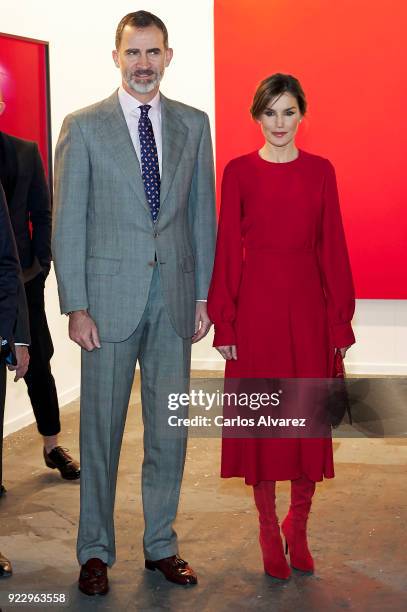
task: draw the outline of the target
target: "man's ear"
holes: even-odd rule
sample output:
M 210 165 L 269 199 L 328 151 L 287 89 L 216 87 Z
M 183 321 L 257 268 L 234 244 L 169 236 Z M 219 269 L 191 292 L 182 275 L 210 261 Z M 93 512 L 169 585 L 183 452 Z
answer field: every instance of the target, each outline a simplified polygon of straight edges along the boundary
M 168 67 L 173 57 L 173 49 L 171 48 L 167 48 L 165 51 L 165 67 Z
M 5 102 L 1 101 L 0 102 L 0 115 L 2 115 L 6 107 L 6 106 Z
M 112 51 L 112 55 L 113 59 L 114 62 L 116 67 L 119 68 L 118 53 L 116 49 Z

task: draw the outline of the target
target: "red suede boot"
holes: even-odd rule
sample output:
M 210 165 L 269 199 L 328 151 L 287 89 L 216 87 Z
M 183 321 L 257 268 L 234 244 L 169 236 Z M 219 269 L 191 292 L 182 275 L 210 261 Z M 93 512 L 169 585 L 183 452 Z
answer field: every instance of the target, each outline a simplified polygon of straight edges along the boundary
M 264 569 L 266 573 L 274 577 L 282 579 L 288 579 L 291 574 L 284 552 L 278 521 L 275 509 L 275 481 L 260 481 L 257 485 L 253 486 L 255 502 L 259 513 L 259 517 L 260 531 L 259 540 L 263 555 Z
M 314 570 L 314 564 L 313 559 L 308 548 L 306 529 L 307 521 L 311 506 L 312 497 L 315 491 L 315 482 L 309 480 L 305 475 L 300 478 L 291 481 L 291 503 L 289 511 L 282 523 L 281 527 L 286 540 L 286 552 L 290 552 L 290 561 L 293 568 L 306 572 L 312 573 Z

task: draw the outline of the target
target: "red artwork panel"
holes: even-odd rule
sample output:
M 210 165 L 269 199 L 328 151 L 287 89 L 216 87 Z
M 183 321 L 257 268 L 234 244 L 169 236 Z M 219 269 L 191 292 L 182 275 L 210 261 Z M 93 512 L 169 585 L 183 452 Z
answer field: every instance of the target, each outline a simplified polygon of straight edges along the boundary
M 0 119 L 0 130 L 14 136 L 37 142 L 46 168 L 49 174 L 51 159 L 49 144 L 50 134 L 48 88 L 48 44 L 43 42 L 4 34 L 0 34 L 0 85 L 6 108 Z
M 394 0 L 389 4 L 364 0 L 342 0 L 338 2 L 322 0 L 303 0 L 295 2 L 280 0 L 215 0 L 215 58 L 217 170 L 218 186 L 226 163 L 229 159 L 261 147 L 263 141 L 259 127 L 250 117 L 249 110 L 256 87 L 263 78 L 277 72 L 290 73 L 300 80 L 308 100 L 308 112 L 299 129 L 297 144 L 301 149 L 330 158 L 336 169 L 343 216 L 358 298 L 407 299 L 407 183 L 406 160 L 407 124 L 405 113 L 407 94 L 407 80 L 405 76 L 407 5 L 403 0 Z

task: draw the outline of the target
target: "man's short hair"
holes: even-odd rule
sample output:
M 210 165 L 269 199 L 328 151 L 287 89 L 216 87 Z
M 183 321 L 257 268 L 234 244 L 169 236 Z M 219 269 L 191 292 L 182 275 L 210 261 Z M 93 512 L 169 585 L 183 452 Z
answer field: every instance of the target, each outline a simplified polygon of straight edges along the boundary
M 115 41 L 116 50 L 119 50 L 122 38 L 123 29 L 128 25 L 137 28 L 146 28 L 150 26 L 155 26 L 161 30 L 163 34 L 164 43 L 164 47 L 168 49 L 168 32 L 166 26 L 160 18 L 148 11 L 140 10 L 139 11 L 133 12 L 126 15 L 122 18 L 117 27 Z

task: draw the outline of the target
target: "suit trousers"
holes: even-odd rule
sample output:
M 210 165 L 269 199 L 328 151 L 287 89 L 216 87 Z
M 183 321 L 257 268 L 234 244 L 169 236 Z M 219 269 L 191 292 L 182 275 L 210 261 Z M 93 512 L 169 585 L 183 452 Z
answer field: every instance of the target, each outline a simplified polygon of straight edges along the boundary
M 2 484 L 2 467 L 3 445 L 3 437 L 4 415 L 5 406 L 6 386 L 6 366 L 3 360 L 0 359 L 0 488 Z
M 110 566 L 115 562 L 114 508 L 118 465 L 127 411 L 137 360 L 140 366 L 142 413 L 144 428 L 144 458 L 142 466 L 142 497 L 145 527 L 143 542 L 144 554 L 147 559 L 156 560 L 177 554 L 177 536 L 173 526 L 177 511 L 185 458 L 187 438 L 186 428 L 173 428 L 168 425 L 168 393 L 185 393 L 189 392 L 191 349 L 191 339 L 178 336 L 171 323 L 162 296 L 158 265 L 155 264 L 146 307 L 139 324 L 128 340 L 117 343 L 102 342 L 102 347 L 91 352 L 82 351 L 80 442 L 81 475 L 80 484 L 80 519 L 77 547 L 78 563 L 83 564 L 90 558 L 97 557 Z M 181 407 L 177 414 L 181 417 L 187 415 L 189 407 Z
M 24 379 L 27 385 L 28 392 L 36 420 L 39 433 L 45 436 L 57 435 L 60 431 L 59 407 L 55 381 L 51 372 L 50 363 L 54 350 L 46 316 L 44 299 L 45 279 L 44 274 L 40 274 L 25 284 L 25 289 L 28 307 L 30 326 L 31 344 L 29 348 L 30 360 L 29 366 Z

